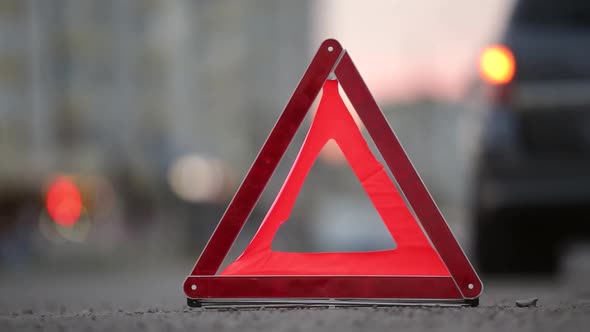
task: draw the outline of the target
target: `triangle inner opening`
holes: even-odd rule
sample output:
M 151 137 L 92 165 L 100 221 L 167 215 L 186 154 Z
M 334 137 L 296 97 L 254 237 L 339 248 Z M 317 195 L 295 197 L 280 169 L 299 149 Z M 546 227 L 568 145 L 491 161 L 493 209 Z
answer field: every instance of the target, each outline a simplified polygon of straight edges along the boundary
M 282 224 L 274 238 L 271 247 L 273 251 L 292 252 L 363 252 L 381 250 L 391 250 L 396 248 L 395 240 L 388 230 L 358 179 L 351 169 L 335 140 L 329 140 L 320 153 L 308 175 L 298 196 L 290 216 L 286 222 Z

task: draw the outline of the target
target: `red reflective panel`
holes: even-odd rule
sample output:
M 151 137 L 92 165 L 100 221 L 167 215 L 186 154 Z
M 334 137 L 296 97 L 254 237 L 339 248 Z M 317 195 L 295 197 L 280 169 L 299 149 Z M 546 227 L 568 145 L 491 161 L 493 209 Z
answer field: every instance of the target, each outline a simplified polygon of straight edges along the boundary
M 282 189 L 249 246 L 238 259 L 224 270 L 223 275 L 381 275 L 414 276 L 418 275 L 449 276 L 449 272 L 412 215 L 384 168 L 370 150 L 351 114 L 346 107 L 338 92 L 338 81 L 327 80 L 324 86 L 322 96 L 318 109 L 306 138 Z M 395 239 L 398 248 L 391 250 L 364 252 L 298 253 L 271 251 L 271 243 L 280 226 L 289 219 L 290 213 L 308 173 L 321 150 L 329 140 L 334 140 L 342 150 L 346 159 L 389 231 Z
M 82 201 L 80 193 L 75 183 L 69 178 L 64 176 L 60 176 L 51 182 L 46 195 L 46 207 L 49 214 L 55 223 L 65 227 L 73 226 L 78 220 L 81 214 L 82 208 Z

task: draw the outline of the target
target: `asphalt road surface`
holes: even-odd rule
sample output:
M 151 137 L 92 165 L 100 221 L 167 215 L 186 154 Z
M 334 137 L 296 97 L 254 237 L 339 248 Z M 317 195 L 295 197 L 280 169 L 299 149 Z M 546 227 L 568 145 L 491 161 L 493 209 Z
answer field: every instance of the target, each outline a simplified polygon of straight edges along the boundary
M 0 276 L 0 331 L 175 331 L 179 330 L 208 331 L 306 331 L 310 330 L 345 331 L 403 330 L 408 331 L 438 330 L 445 331 L 557 331 L 587 331 L 590 325 L 590 288 L 588 271 L 571 270 L 557 280 L 535 280 L 525 279 L 505 281 L 484 280 L 486 288 L 478 308 L 421 307 L 273 309 L 268 308 L 243 310 L 193 309 L 187 308 L 180 286 L 192 263 L 168 263 L 164 266 L 132 266 L 106 271 L 69 271 L 56 267 L 39 270 L 25 270 L 5 272 Z M 534 297 L 539 299 L 536 307 L 517 308 L 515 301 Z M 583 266 L 587 261 L 586 256 L 581 260 Z

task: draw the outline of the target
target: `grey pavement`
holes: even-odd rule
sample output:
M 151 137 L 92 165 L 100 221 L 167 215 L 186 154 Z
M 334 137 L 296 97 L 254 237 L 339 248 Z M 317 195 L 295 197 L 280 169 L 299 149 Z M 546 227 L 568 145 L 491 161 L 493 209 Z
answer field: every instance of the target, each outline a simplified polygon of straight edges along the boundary
M 415 307 L 361 308 L 261 309 L 236 310 L 192 309 L 187 307 L 180 286 L 193 262 L 158 263 L 146 266 L 129 266 L 103 271 L 99 269 L 94 272 L 61 269 L 57 267 L 6 272 L 0 276 L 0 331 L 180 331 L 184 330 L 215 331 L 294 331 L 318 330 L 339 331 L 365 331 L 402 329 L 412 331 L 434 330 L 449 331 L 557 331 L 584 331 L 590 323 L 590 288 L 587 271 L 571 271 L 556 280 L 484 280 L 486 287 L 478 308 Z M 536 307 L 520 308 L 515 305 L 515 301 L 534 297 L 539 299 Z

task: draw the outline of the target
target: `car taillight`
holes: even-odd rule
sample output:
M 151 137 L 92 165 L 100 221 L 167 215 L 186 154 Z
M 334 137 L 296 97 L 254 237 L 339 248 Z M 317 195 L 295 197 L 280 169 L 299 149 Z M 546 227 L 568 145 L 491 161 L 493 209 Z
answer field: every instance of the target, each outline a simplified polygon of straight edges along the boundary
M 491 84 L 497 85 L 510 83 L 514 77 L 516 66 L 514 57 L 511 51 L 507 47 L 499 45 L 494 45 L 485 48 L 482 52 L 479 59 L 479 71 L 482 79 Z
M 67 177 L 63 176 L 59 176 L 52 181 L 48 188 L 46 195 L 46 206 L 48 213 L 54 222 L 62 226 L 73 226 L 78 220 L 82 211 L 82 200 L 80 192 L 74 181 Z

